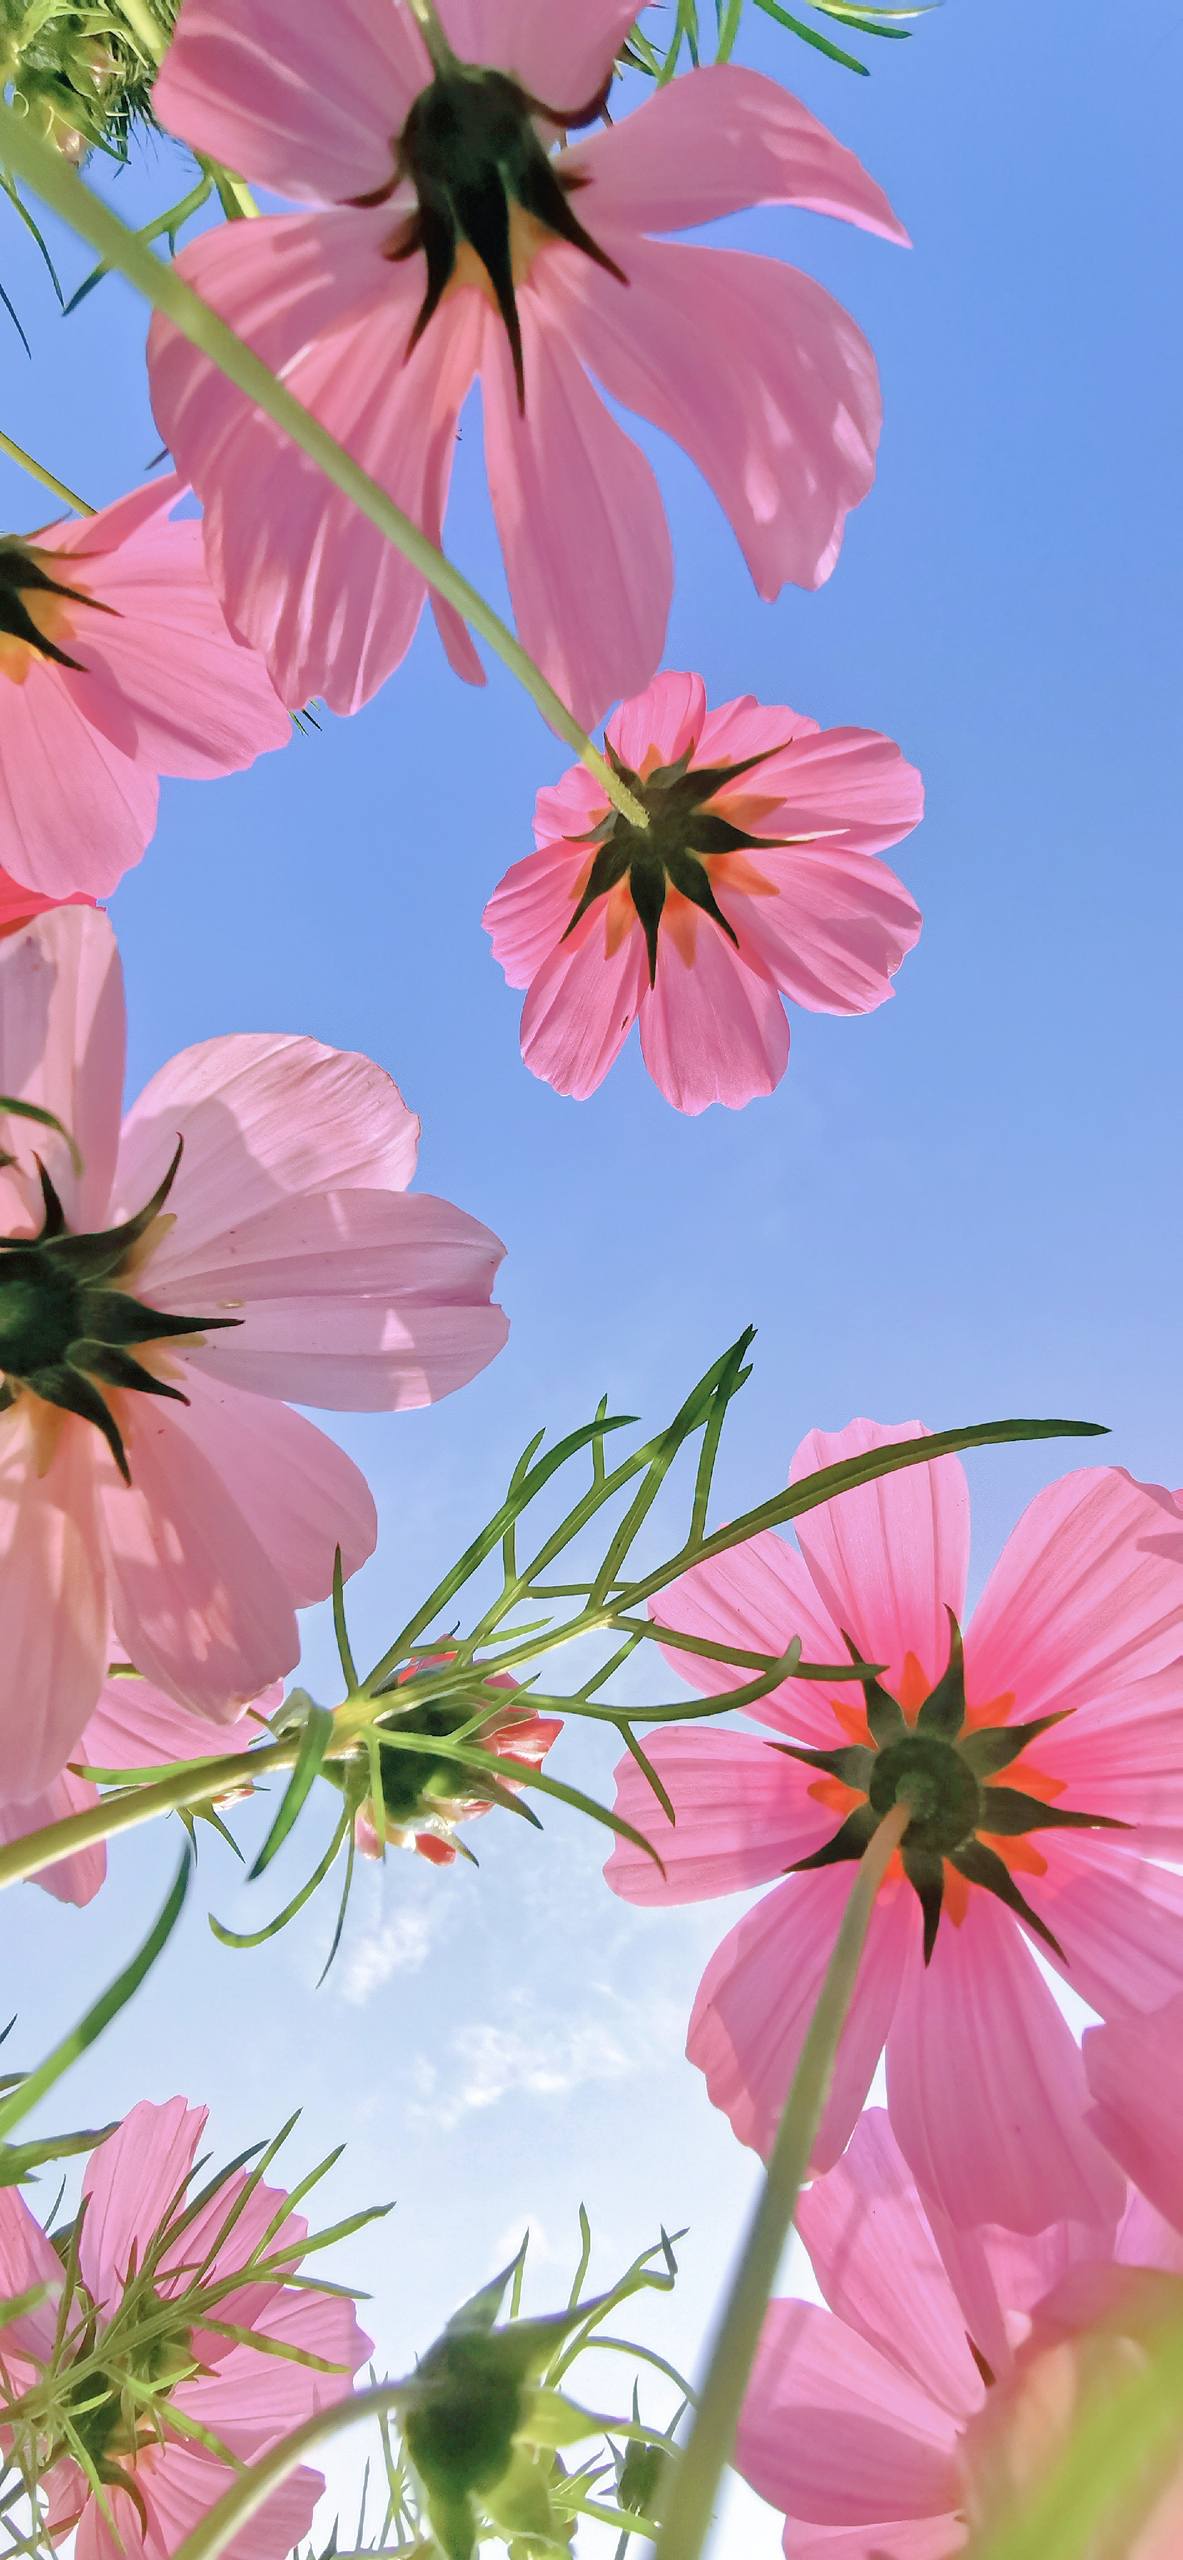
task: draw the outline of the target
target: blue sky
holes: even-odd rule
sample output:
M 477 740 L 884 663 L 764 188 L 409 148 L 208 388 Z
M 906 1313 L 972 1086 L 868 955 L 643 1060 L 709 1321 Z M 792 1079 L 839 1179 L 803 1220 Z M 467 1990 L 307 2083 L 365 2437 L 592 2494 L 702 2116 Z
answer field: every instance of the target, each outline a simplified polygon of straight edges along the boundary
M 771 1101 L 691 1123 L 672 1113 L 629 1056 L 590 1105 L 562 1102 L 521 1067 L 516 1012 L 479 925 L 485 896 L 528 841 L 533 792 L 567 760 L 506 678 L 474 697 L 452 682 L 430 632 L 370 710 L 213 789 L 167 785 L 157 843 L 112 904 L 130 985 L 133 1090 L 171 1050 L 224 1028 L 298 1029 L 381 1058 L 424 1119 L 422 1181 L 486 1219 L 506 1239 L 510 1349 L 474 1388 L 427 1415 L 341 1423 L 379 1498 L 383 1539 L 351 1602 L 362 1650 L 374 1652 L 491 1505 L 529 1432 L 585 1419 L 599 1395 L 656 1421 L 747 1320 L 759 1325 L 756 1374 L 733 1418 L 719 1486 L 721 1514 L 777 1488 L 799 1436 L 859 1412 L 945 1424 L 1005 1413 L 1084 1413 L 1113 1425 L 1112 1457 L 1169 1484 L 1183 1476 L 1179 1406 L 1178 963 L 1177 550 L 1166 500 L 1177 484 L 1175 156 L 1183 26 L 1170 0 L 1099 10 L 1068 0 L 951 0 L 908 44 L 865 46 L 875 76 L 858 82 L 749 14 L 743 50 L 801 91 L 885 183 L 917 244 L 906 254 L 814 217 L 767 211 L 719 230 L 810 267 L 853 309 L 879 352 L 888 416 L 878 483 L 823 594 L 760 604 L 716 505 L 682 458 L 653 437 L 680 566 L 666 662 L 701 668 L 716 699 L 747 689 L 832 722 L 884 728 L 925 770 L 930 816 L 898 860 L 927 920 L 891 1005 L 861 1023 L 795 1016 L 790 1073 Z M 632 1915 L 605 1893 L 592 1832 L 559 1818 L 541 1841 L 496 1815 L 482 1827 L 480 1871 L 440 1875 L 404 1858 L 362 1879 L 338 1971 L 318 1994 L 326 1909 L 253 1958 L 215 1947 L 204 1909 L 248 1927 L 262 1912 L 208 1850 L 182 1935 L 151 1985 L 56 2108 L 80 2121 L 180 2087 L 211 2102 L 227 2154 L 305 2104 L 300 2163 L 347 2136 L 336 2199 L 399 2198 L 364 2262 L 383 2358 L 396 2366 L 533 2221 L 539 2303 L 564 2286 L 579 2199 L 588 2201 L 608 2272 L 665 2224 L 690 2224 L 680 2301 L 651 2315 L 649 2333 L 692 2361 L 751 2190 L 751 2169 L 679 2052 L 701 1963 L 736 1909 Z M 63 324 L 29 244 L 6 222 L 3 275 L 35 347 L 32 366 L 6 336 L 0 424 L 98 503 L 138 479 L 157 448 L 143 389 L 141 311 L 110 284 Z M 37 1949 L 20 2044 L 32 2060 L 124 1956 L 162 1890 L 178 1844 L 148 1835 L 122 1848 L 105 1898 L 82 1918 L 29 1893 L 3 1906 L 10 1974 Z M 1023 1501 L 1075 1453 L 1001 1452 L 972 1462 L 980 1575 Z M 477 580 L 499 591 L 470 412 L 449 539 Z M 737 2500 L 715 2554 L 772 2560 L 775 2519 Z M 115 197 L 146 214 L 183 189 L 166 145 Z M 13 530 L 44 519 L 37 491 L 3 464 L 0 503 Z M 580 1733 L 558 1766 L 604 1790 L 612 1754 Z M 332 1696 L 327 1632 L 310 1622 L 306 1676 Z M 87 261 L 53 235 L 69 285 Z M 310 1863 L 311 1829 L 276 1884 Z

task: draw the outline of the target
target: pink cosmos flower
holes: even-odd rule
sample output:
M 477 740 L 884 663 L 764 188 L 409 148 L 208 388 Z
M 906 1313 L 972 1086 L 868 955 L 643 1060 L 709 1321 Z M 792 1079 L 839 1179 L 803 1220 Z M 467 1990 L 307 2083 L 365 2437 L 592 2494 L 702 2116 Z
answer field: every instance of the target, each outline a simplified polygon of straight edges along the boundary
M 476 1777 L 467 1781 L 438 1756 L 386 1752 L 383 1767 L 385 1828 L 380 1840 L 373 1801 L 362 1804 L 353 1822 L 357 1845 L 368 1858 L 381 1858 L 384 1844 L 406 1848 L 439 1865 L 451 1865 L 458 1853 L 454 1835 L 457 1827 L 490 1811 L 494 1799 L 480 1794 Z M 519 1709 L 473 1730 L 475 1708 L 451 1695 L 401 1711 L 396 1722 L 401 1735 L 411 1730 L 442 1737 L 468 1735 L 474 1744 L 505 1762 L 504 1783 L 513 1788 L 513 1769 L 539 1768 L 562 1729 L 562 1720 Z M 484 1685 L 514 1697 L 521 1694 L 507 1676 L 495 1676 Z M 434 1655 L 409 1665 L 401 1677 L 404 1681 L 448 1655 Z
M 769 2307 L 738 2433 L 737 2465 L 757 2492 L 786 2514 L 784 2549 L 790 2560 L 949 2560 L 1036 2482 L 1062 2452 L 1084 2396 L 1142 2351 L 1151 2320 L 1183 2314 L 1183 2244 L 1141 2198 L 1130 2195 L 1119 2219 L 1094 2228 L 1061 2220 L 1033 2241 L 993 2227 L 959 2233 L 918 2193 L 884 2113 L 863 2116 L 845 2159 L 802 2198 L 797 2220 L 827 2306 L 782 2299 Z M 1131 2539 L 1120 2540 L 1120 2560 L 1176 2560 L 1183 2543 L 1183 2463 L 1171 2459 L 1164 2475 L 1146 2483 Z
M 767 2153 L 861 1852 L 887 1808 L 904 1794 L 914 1815 L 878 1900 L 814 2161 L 824 2170 L 844 2151 L 884 2047 L 892 2128 L 919 2186 L 954 2221 L 1034 2232 L 1063 2217 L 1092 2222 L 1112 2206 L 1115 2172 L 1088 2125 L 1082 2055 L 1028 1943 L 1104 2018 L 1154 2011 L 1183 1987 L 1183 1874 L 1158 1860 L 1183 1858 L 1183 1565 L 1156 1550 L 1166 1499 L 1116 1468 L 1081 1469 L 1041 1491 L 1014 1529 L 961 1641 L 969 1552 L 969 1495 L 960 1462 L 946 1456 L 846 1492 L 798 1520 L 799 1553 L 772 1531 L 689 1572 L 662 1600 L 665 1625 L 778 1656 L 798 1634 L 808 1661 L 884 1665 L 867 1686 L 786 1681 L 751 1711 L 777 1738 L 761 1740 L 708 1723 L 660 1734 L 647 1746 L 678 1813 L 672 1833 L 632 1760 L 618 1769 L 618 1809 L 657 1843 L 667 1872 L 619 1842 L 606 1871 L 613 1888 L 635 1903 L 682 1903 L 784 1879 L 737 1922 L 706 1968 L 691 2018 L 687 2049 L 741 2140 Z M 839 1433 L 811 1432 L 793 1459 L 792 1478 L 923 1430 L 858 1420 Z M 671 1648 L 670 1663 L 707 1695 L 725 1692 L 751 1673 Z
M 0 1114 L 0 1693 L 10 1702 L 4 1741 L 6 1786 L 18 1800 L 45 1788 L 73 1755 L 105 1678 L 111 1624 L 122 1654 L 182 1705 L 224 1723 L 297 1661 L 296 1611 L 328 1594 L 338 1545 L 347 1575 L 373 1550 L 374 1503 L 358 1468 L 283 1399 L 341 1410 L 401 1410 L 431 1402 L 472 1378 L 503 1345 L 507 1324 L 489 1294 L 503 1249 L 489 1231 L 446 1202 L 405 1192 L 414 1169 L 419 1125 L 383 1069 L 305 1038 L 241 1034 L 186 1049 L 154 1075 L 120 1129 L 125 1032 L 121 975 L 111 926 L 99 912 L 70 906 L 0 943 L 0 1093 L 48 1107 L 76 1142 L 82 1170 L 57 1134 Z
M 636 0 L 440 0 L 440 14 L 461 60 L 435 73 L 407 0 L 235 0 L 186 0 L 153 96 L 159 118 L 191 146 L 311 209 L 213 230 L 182 250 L 180 271 L 428 535 L 440 537 L 461 407 L 479 376 L 489 485 L 521 639 L 586 725 L 651 678 L 661 654 L 673 579 L 669 535 L 653 471 L 591 383 L 672 436 L 698 464 L 730 517 L 760 594 L 821 583 L 836 562 L 845 517 L 873 480 L 881 405 L 874 357 L 847 314 L 814 281 L 779 261 L 654 239 L 766 201 L 837 215 L 889 240 L 906 239 L 885 197 L 852 154 L 775 82 L 732 65 L 690 72 L 618 123 L 556 152 L 558 135 L 599 115 Z M 262 650 L 285 701 L 321 694 L 342 713 L 365 702 L 409 648 L 425 598 L 424 580 L 191 345 L 157 317 L 149 348 L 152 399 L 162 433 L 203 499 L 209 569 L 233 624 Z M 479 682 L 481 669 L 466 629 L 432 599 L 456 671 Z
M 121 1674 L 107 1678 L 75 1752 L 78 1766 L 118 1770 L 244 1753 L 261 1734 L 261 1724 L 282 1702 L 282 1688 L 277 1684 L 228 1726 L 212 1727 L 208 1718 L 183 1707 L 141 1677 Z M 41 1793 L 18 1803 L 5 1793 L 0 1802 L 0 1844 L 6 1845 L 98 1804 L 99 1786 L 67 1766 Z M 61 1860 L 32 1879 L 59 1900 L 81 1906 L 91 1902 L 107 1878 L 107 1846 L 100 1841 Z
M 638 1018 L 644 1063 L 674 1107 L 695 1114 L 717 1101 L 736 1108 L 776 1087 L 788 1063 L 789 1035 L 781 994 L 814 1011 L 863 1014 L 892 995 L 891 977 L 918 938 L 922 918 L 905 888 L 875 855 L 908 833 L 924 814 L 922 778 L 887 738 L 860 729 L 822 731 L 812 719 L 744 697 L 709 713 L 701 677 L 666 672 L 607 724 L 607 755 L 650 813 L 649 829 L 632 828 L 581 764 L 537 796 L 534 853 L 508 870 L 483 919 L 510 985 L 528 988 L 521 1024 L 522 1053 L 531 1069 L 562 1092 L 583 1099 L 600 1085 Z
M 140 858 L 155 831 L 160 775 L 208 778 L 243 768 L 290 737 L 290 722 L 258 657 L 230 633 L 210 585 L 198 523 L 168 521 L 182 486 L 172 475 L 133 492 L 91 517 L 71 518 L 27 535 L 0 538 L 0 863 L 18 886 L 40 893 L 24 910 L 80 894 L 102 898 Z M 0 921 L 9 920 L 7 883 L 0 881 Z
M 348 2394 L 352 2377 L 371 2350 L 349 2299 L 298 2282 L 299 2256 L 309 2228 L 302 2216 L 284 2213 L 285 2193 L 237 2172 L 221 2180 L 191 2220 L 183 2217 L 208 2111 L 177 2098 L 159 2106 L 143 2101 L 94 2152 L 84 2179 L 75 2291 L 67 2304 L 64 2341 L 54 2343 L 64 2265 L 14 2187 L 0 2188 L 0 2291 L 7 2295 L 44 2283 L 50 2298 L 18 2322 L 0 2327 L 0 2361 L 9 2408 L 48 2368 L 60 2376 L 78 2356 L 88 2358 L 76 2425 L 89 2457 L 89 2471 L 52 2440 L 38 2444 L 50 2540 L 57 2543 L 77 2528 L 77 2560 L 168 2560 L 236 2476 L 290 2429 Z M 228 2547 L 235 2560 L 283 2560 L 308 2529 L 324 2480 L 303 2466 L 276 2490 Z M 159 2315 L 175 2305 L 175 2326 L 161 2328 Z M 205 2441 L 183 2428 L 186 2419 L 205 2431 Z M 224 2336 L 219 2325 L 252 2335 Z M 96 2479 L 111 2512 L 104 2516 Z

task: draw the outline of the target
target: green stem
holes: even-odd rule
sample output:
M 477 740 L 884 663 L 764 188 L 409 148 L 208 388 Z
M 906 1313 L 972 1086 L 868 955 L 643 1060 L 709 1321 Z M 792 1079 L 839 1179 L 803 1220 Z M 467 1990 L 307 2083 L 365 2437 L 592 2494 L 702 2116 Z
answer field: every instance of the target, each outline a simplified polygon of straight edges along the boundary
M 441 20 L 434 0 L 409 0 L 410 9 L 419 26 L 436 70 L 446 70 L 455 65 L 457 59 Z
M 39 462 L 4 431 L 0 429 L 0 450 L 44 487 L 76 513 L 91 516 L 96 510 Z
M 26 183 L 57 216 L 96 250 L 105 264 L 119 272 L 303 451 L 493 650 L 530 695 L 548 724 L 574 751 L 614 805 L 634 826 L 648 826 L 648 813 L 619 778 L 515 636 L 478 591 L 244 343 L 192 289 L 172 266 L 160 260 L 8 105 L 0 102 L 0 162 Z
M 695 2420 L 674 2472 L 655 2549 L 657 2560 L 699 2560 L 712 2520 L 713 2507 L 732 2448 L 749 2374 L 769 2299 L 793 2221 L 829 2088 L 840 2039 L 852 2004 L 860 1962 L 877 1894 L 912 1814 L 902 1801 L 888 1811 L 862 1857 L 804 2042 L 768 2164 L 766 2177 L 713 2345 Z
M 241 1754 L 203 1763 L 199 1769 L 136 1788 L 125 1796 L 101 1798 L 98 1804 L 0 1848 L 0 1888 L 34 1877 L 56 1862 L 164 1814 L 200 1805 L 232 1792 L 261 1773 L 293 1766 L 299 1749 L 299 1734 L 247 1755 Z
M 121 13 L 127 22 L 145 61 L 154 66 L 159 66 L 168 44 L 167 30 L 156 17 L 149 0 L 118 0 Z

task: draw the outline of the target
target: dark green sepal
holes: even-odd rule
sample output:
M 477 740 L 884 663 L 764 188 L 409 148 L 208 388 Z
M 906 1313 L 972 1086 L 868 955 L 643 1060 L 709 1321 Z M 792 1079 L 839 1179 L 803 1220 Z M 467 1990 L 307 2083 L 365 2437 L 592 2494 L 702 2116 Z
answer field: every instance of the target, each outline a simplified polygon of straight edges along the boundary
M 170 1164 L 152 1196 L 136 1214 L 118 1226 L 91 1234 L 77 1233 L 54 1234 L 49 1243 L 54 1261 L 66 1267 L 77 1281 L 103 1279 L 122 1268 L 128 1256 L 145 1236 L 169 1198 L 180 1166 L 185 1141 L 179 1136 Z
M 947 1739 L 953 1739 L 961 1733 L 967 1718 L 963 1637 L 958 1620 L 951 1609 L 946 1609 L 950 1631 L 950 1654 L 946 1670 L 919 1709 L 916 1720 L 916 1730 L 936 1733 Z
M 863 1793 L 868 1791 L 876 1755 L 871 1749 L 863 1745 L 840 1746 L 830 1751 L 781 1741 L 773 1744 L 772 1748 L 826 1774 Z
M 614 840 L 610 835 L 595 856 L 586 886 L 565 930 L 563 940 L 571 933 L 592 904 L 610 892 L 625 875 L 629 868 L 631 851 L 628 841 Z
M 1073 1710 L 1063 1710 L 1021 1725 L 978 1728 L 963 1735 L 958 1742 L 963 1756 L 980 1779 L 987 1779 L 1013 1763 L 1030 1743 L 1066 1718 Z
M 768 841 L 736 826 L 721 815 L 695 807 L 687 820 L 687 831 L 692 852 L 704 857 L 767 847 Z
M 908 1730 L 907 1721 L 897 1700 L 875 1677 L 869 1676 L 862 1683 L 862 1695 L 867 1724 L 875 1744 L 883 1744 L 899 1737 Z M 863 1674 L 868 1667 L 860 1650 L 849 1633 L 843 1630 L 843 1639 L 855 1667 Z
M 1036 1829 L 1069 1828 L 1081 1829 L 1102 1828 L 1128 1829 L 1130 1825 L 1117 1818 L 1062 1807 L 1014 1788 L 991 1786 L 982 1791 L 981 1830 L 1000 1837 L 1020 1836 Z
M 718 904 L 709 876 L 693 853 L 671 852 L 666 858 L 666 872 L 673 887 L 692 904 L 709 916 L 738 950 L 739 941 L 736 931 Z
M 636 913 L 645 938 L 650 987 L 655 984 L 657 963 L 659 930 L 666 897 L 666 871 L 657 864 L 634 862 L 630 872 L 630 888 Z
M 52 1370 L 38 1371 L 34 1391 L 44 1401 L 93 1425 L 100 1431 L 125 1482 L 130 1484 L 130 1475 L 123 1438 L 114 1416 L 101 1395 L 86 1374 L 63 1362 Z
M 79 1307 L 85 1337 L 110 1346 L 128 1347 L 184 1337 L 215 1330 L 234 1329 L 241 1324 L 241 1318 L 176 1315 L 138 1300 L 123 1290 L 88 1287 L 79 1292 Z
M 71 1346 L 70 1363 L 86 1374 L 113 1388 L 147 1393 L 188 1404 L 189 1399 L 180 1388 L 160 1379 L 120 1346 L 84 1339 Z
M 1064 1951 L 1051 1929 L 1032 1908 L 1002 1858 L 979 1838 L 974 1838 L 952 1853 L 951 1862 L 966 1881 L 990 1892 L 1019 1917 L 1042 1939 L 1061 1963 L 1068 1963 Z
M 920 1903 L 923 1917 L 923 1953 L 925 1966 L 930 1963 L 936 1941 L 943 1906 L 945 1886 L 943 1857 L 909 1851 L 905 1845 L 902 1854 L 904 1872 Z
M 879 1818 L 868 1803 L 853 1809 L 832 1839 L 815 1851 L 790 1865 L 784 1872 L 788 1874 L 808 1871 L 836 1864 L 860 1860 L 879 1826 Z
M 25 594 L 43 594 L 91 607 L 97 600 L 52 579 L 20 542 L 0 541 L 0 634 L 11 636 L 44 658 L 72 672 L 86 672 L 82 662 L 68 654 L 39 629 L 23 600 Z M 110 612 L 114 608 L 97 607 Z

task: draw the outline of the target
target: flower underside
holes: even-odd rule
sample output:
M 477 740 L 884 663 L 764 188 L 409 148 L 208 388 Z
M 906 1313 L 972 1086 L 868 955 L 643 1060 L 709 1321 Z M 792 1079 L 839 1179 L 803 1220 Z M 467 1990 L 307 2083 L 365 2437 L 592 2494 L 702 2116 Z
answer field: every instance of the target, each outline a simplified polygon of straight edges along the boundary
M 135 1216 L 113 1229 L 90 1234 L 70 1232 L 55 1186 L 38 1158 L 44 1220 L 38 1236 L 0 1239 L 0 1410 L 10 1409 L 22 1389 L 94 1425 L 103 1436 L 126 1483 L 131 1479 L 122 1434 L 102 1389 L 131 1390 L 188 1402 L 182 1390 L 153 1373 L 136 1355 L 144 1347 L 238 1325 L 239 1318 L 175 1315 L 138 1301 L 123 1284 L 142 1256 L 140 1249 L 169 1197 L 181 1160 L 181 1140 L 158 1190 Z
M 616 774 L 647 811 L 648 825 L 642 828 L 613 809 L 587 836 L 569 841 L 598 846 L 587 882 L 564 934 L 565 940 L 589 909 L 624 881 L 645 937 L 650 985 L 655 985 L 661 921 L 670 887 L 709 917 L 737 949 L 738 935 L 718 904 L 708 866 L 713 859 L 753 849 L 768 849 L 770 841 L 746 831 L 706 803 L 780 749 L 769 749 L 735 763 L 691 768 L 689 749 L 676 762 L 657 768 L 643 779 L 628 767 L 606 740 L 606 752 Z
M 923 1910 L 925 1963 L 931 1959 L 943 1908 L 948 1865 L 968 1883 L 990 1891 L 1028 1924 L 1063 1962 L 1067 1960 L 1053 1932 L 1028 1903 L 1005 1860 L 989 1841 L 1052 1828 L 1127 1828 L 1112 1817 L 1064 1808 L 1020 1789 L 991 1782 L 1063 1716 L 1054 1713 L 1021 1725 L 976 1726 L 968 1730 L 963 1645 L 960 1627 L 951 1610 L 949 1665 L 910 1723 L 896 1699 L 872 1676 L 862 1690 L 870 1742 L 823 1750 L 783 1743 L 772 1746 L 838 1780 L 862 1797 L 831 1840 L 787 1871 L 796 1872 L 860 1858 L 886 1813 L 899 1802 L 912 1810 L 901 1846 L 902 1866 Z M 853 1662 L 865 1668 L 855 1643 L 845 1637 Z
M 19 643 L 37 655 L 73 672 L 86 672 L 83 663 L 56 643 L 52 633 L 52 621 L 61 618 L 61 607 L 75 606 L 110 613 L 116 611 L 92 596 L 55 580 L 35 551 L 14 538 L 0 538 L 0 649 L 5 638 Z
M 482 265 L 510 342 L 520 410 L 525 408 L 524 360 L 516 293 L 513 214 L 516 209 L 542 230 L 576 248 L 624 285 L 629 279 L 585 229 L 572 209 L 571 196 L 586 181 L 558 169 L 539 136 L 536 117 L 557 129 L 585 127 L 603 109 L 608 85 L 586 105 L 565 111 L 535 99 L 504 72 L 457 63 L 439 71 L 415 102 L 395 148 L 395 174 L 383 188 L 353 201 L 361 207 L 382 204 L 405 179 L 414 187 L 418 209 L 394 235 L 383 254 L 398 263 L 422 251 L 427 268 L 426 291 L 412 330 L 408 352 L 419 342 L 454 277 L 461 248 L 468 246 Z

